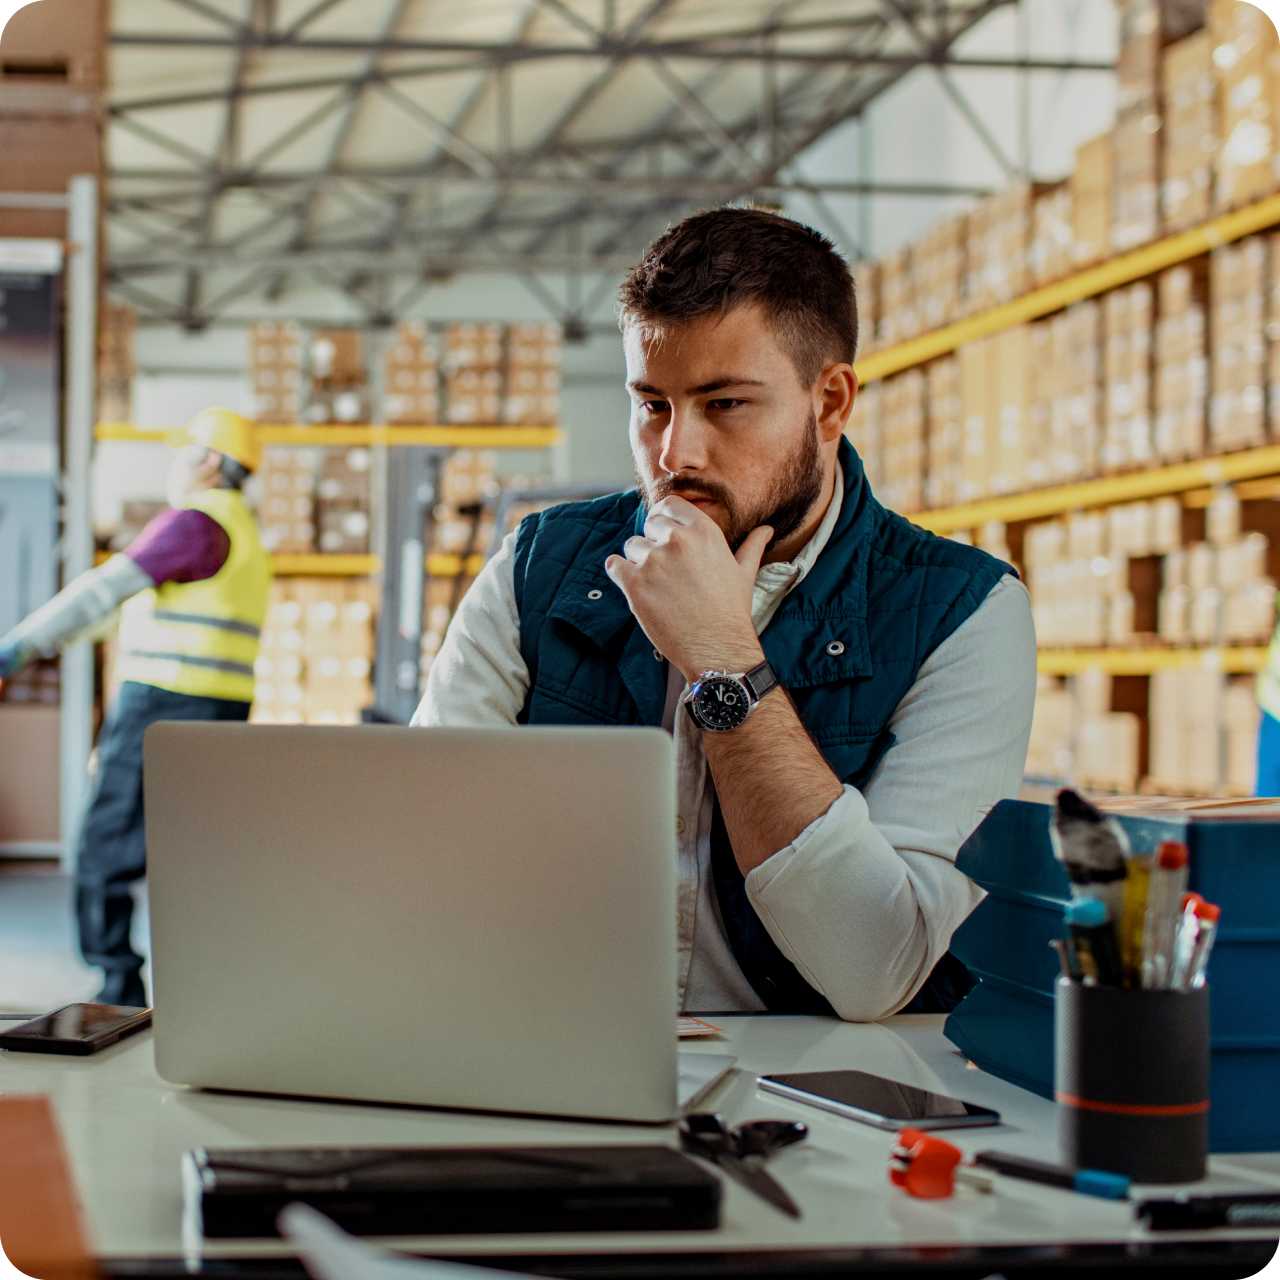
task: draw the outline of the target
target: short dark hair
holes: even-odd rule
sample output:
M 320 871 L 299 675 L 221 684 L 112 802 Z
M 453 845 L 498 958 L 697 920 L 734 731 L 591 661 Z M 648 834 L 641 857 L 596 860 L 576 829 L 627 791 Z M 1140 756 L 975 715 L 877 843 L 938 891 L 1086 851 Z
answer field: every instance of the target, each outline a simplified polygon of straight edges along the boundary
M 854 286 L 849 267 L 829 239 L 810 227 L 774 213 L 752 208 L 726 207 L 695 213 L 669 229 L 652 244 L 624 281 L 619 291 L 619 325 L 624 331 L 628 325 L 683 323 L 749 303 L 759 304 L 776 327 L 803 383 L 811 383 L 830 360 L 853 363 L 857 352 L 858 324 Z

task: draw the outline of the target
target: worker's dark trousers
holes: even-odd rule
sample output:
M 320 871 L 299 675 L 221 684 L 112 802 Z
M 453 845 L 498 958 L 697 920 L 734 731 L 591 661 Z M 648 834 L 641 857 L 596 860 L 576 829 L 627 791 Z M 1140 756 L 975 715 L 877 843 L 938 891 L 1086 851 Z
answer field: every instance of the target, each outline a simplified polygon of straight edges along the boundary
M 140 1006 L 146 1003 L 140 972 L 143 960 L 129 945 L 134 904 L 129 885 L 146 874 L 143 781 L 143 735 L 148 726 L 159 721 L 247 721 L 251 703 L 185 695 L 140 683 L 124 682 L 99 736 L 97 772 L 79 840 L 76 876 L 76 904 L 81 952 L 87 963 L 105 969 L 102 1001 Z M 198 778 L 191 779 L 192 787 L 201 785 Z

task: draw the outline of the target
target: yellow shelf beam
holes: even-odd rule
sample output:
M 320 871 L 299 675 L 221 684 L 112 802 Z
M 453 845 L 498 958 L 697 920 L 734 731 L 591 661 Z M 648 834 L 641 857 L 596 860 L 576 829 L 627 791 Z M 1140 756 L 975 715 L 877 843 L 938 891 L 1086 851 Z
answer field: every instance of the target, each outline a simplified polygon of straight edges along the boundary
M 1043 649 L 1038 653 L 1037 666 L 1041 675 L 1072 676 L 1086 670 L 1103 670 L 1112 675 L 1149 675 L 1159 671 L 1197 667 L 1209 667 L 1227 674 L 1255 674 L 1266 664 L 1268 650 L 1264 647 L 1225 647 L 1193 649 L 1158 648 L 1134 649 Z
M 915 524 L 940 534 L 979 527 L 990 521 L 1015 522 L 1047 518 L 1082 509 L 1203 490 L 1241 481 L 1280 476 L 1280 446 L 1265 447 L 1127 474 L 1106 477 L 1022 493 L 995 497 L 963 505 L 917 513 L 909 517 Z
M 934 360 L 975 341 L 1046 316 L 1061 309 L 1131 283 L 1204 254 L 1218 247 L 1280 224 L 1280 193 L 1184 232 L 1172 235 L 958 322 L 866 356 L 857 365 L 858 377 L 864 384 Z
M 373 555 L 324 553 L 307 554 L 275 555 L 271 558 L 273 571 L 277 576 L 324 576 L 364 577 L 377 575 L 381 568 L 380 558 Z M 486 556 L 479 554 L 471 555 L 464 564 L 462 556 L 449 553 L 433 553 L 426 557 L 425 565 L 427 573 L 434 577 L 458 577 L 465 572 L 468 577 L 478 574 L 486 562 Z
M 505 426 L 501 425 L 396 427 L 373 425 L 264 425 L 258 432 L 263 445 L 342 447 L 370 446 L 496 449 L 545 449 L 564 441 L 564 431 L 556 426 Z M 131 424 L 105 422 L 97 425 L 95 432 L 96 440 L 155 443 L 182 443 L 183 436 L 179 428 L 141 428 Z

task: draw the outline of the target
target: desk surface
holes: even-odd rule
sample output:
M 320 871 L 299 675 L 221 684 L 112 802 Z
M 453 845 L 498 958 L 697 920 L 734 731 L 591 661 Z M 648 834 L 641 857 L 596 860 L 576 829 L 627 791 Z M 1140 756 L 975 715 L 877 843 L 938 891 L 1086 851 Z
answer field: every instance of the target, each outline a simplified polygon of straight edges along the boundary
M 859 1068 L 1000 1109 L 1003 1126 L 942 1135 L 968 1151 L 987 1147 L 1056 1160 L 1055 1105 L 968 1066 L 941 1035 L 941 1017 L 906 1016 L 872 1026 L 801 1017 L 723 1017 L 724 1038 L 693 1046 L 694 1051 L 736 1053 L 741 1070 L 718 1087 L 705 1103 L 734 1122 L 763 1117 L 802 1118 L 811 1128 L 810 1140 L 781 1153 L 769 1166 L 804 1209 L 802 1221 L 788 1219 L 731 1182 L 726 1184 L 722 1227 L 715 1232 L 497 1236 L 437 1236 L 386 1242 L 439 1255 L 618 1254 L 779 1253 L 915 1249 L 1100 1244 L 1130 1246 L 1157 1241 L 1239 1241 L 1258 1237 L 1246 1231 L 1151 1235 L 1134 1224 L 1132 1208 L 1005 1178 L 988 1197 L 963 1188 L 949 1201 L 915 1201 L 888 1183 L 887 1162 L 894 1135 L 761 1092 L 753 1075 L 772 1071 Z M 283 1247 L 268 1241 L 206 1243 L 183 1239 L 179 1158 L 195 1146 L 562 1143 L 675 1141 L 673 1131 L 658 1128 L 211 1093 L 169 1086 L 155 1074 L 149 1033 L 86 1060 L 0 1052 L 0 1093 L 47 1093 L 53 1102 L 94 1247 L 101 1258 L 265 1258 Z M 1280 1184 L 1280 1154 L 1213 1157 L 1204 1191 Z

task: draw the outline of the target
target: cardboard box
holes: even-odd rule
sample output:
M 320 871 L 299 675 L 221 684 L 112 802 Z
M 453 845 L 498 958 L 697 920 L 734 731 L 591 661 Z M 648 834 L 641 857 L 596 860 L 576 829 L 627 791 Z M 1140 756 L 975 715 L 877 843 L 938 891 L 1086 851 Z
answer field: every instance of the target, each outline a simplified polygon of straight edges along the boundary
M 107 17 L 106 0 L 42 0 L 37 4 L 29 4 L 11 17 L 3 32 L 3 43 L 0 47 L 0 85 L 22 80 L 34 80 L 96 91 L 104 84 Z
M 361 335 L 357 329 L 328 329 L 315 331 L 309 344 L 309 360 L 313 383 L 326 387 L 349 387 L 363 384 L 366 378 Z
M 1164 115 L 1162 197 L 1164 219 L 1168 230 L 1180 230 L 1205 222 L 1214 209 L 1214 176 L 1219 124 L 1218 79 L 1213 60 L 1213 36 L 1203 30 L 1170 46 L 1164 53 Z
M 1220 139 L 1215 203 L 1219 209 L 1229 209 L 1260 198 L 1274 189 L 1276 176 L 1277 128 L 1276 100 L 1280 90 L 1276 85 L 1276 29 L 1259 8 L 1242 0 L 1209 0 L 1208 26 L 1214 46 L 1214 64 L 1218 71 Z
M 1073 228 L 1073 255 L 1077 267 L 1099 262 L 1110 254 L 1112 246 L 1112 233 L 1115 136 L 1109 131 L 1086 142 L 1077 148 L 1075 166 L 1070 181 Z
M 55 705 L 16 705 L 1 703 L 0 708 L 0 757 L 6 764 L 0 772 L 0 844 L 21 843 L 57 843 L 60 838 L 59 811 L 59 708 Z
M 97 118 L 26 118 L 0 115 L 0 192 L 65 194 L 72 175 L 102 172 L 102 142 Z M 14 237 L 65 238 L 67 212 L 59 210 L 0 209 L 0 238 Z

